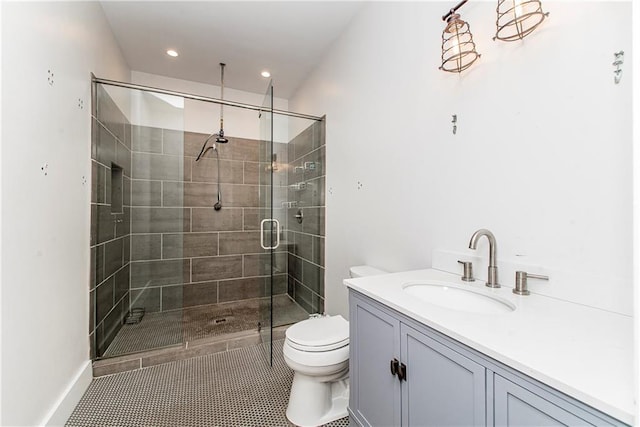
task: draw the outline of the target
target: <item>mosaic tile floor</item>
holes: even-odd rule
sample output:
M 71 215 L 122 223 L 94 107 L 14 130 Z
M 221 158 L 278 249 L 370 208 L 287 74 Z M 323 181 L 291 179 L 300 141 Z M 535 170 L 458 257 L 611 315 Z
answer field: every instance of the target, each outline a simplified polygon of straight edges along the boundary
M 285 415 L 293 373 L 285 364 L 282 353 L 283 340 L 274 341 L 274 367 L 268 367 L 263 346 L 256 346 L 179 361 L 94 379 L 67 422 L 68 427 L 114 426 L 123 427 L 156 427 L 227 426 L 232 427 L 257 426 L 290 427 Z M 325 425 L 329 427 L 348 427 L 348 417 Z
M 242 331 L 257 329 L 261 304 L 261 299 L 254 299 L 227 303 L 186 308 L 181 310 L 159 313 L 147 313 L 139 324 L 129 325 L 125 324 L 120 331 L 103 356 L 110 357 L 164 347 L 194 340 Z M 307 318 L 309 314 L 286 294 L 273 296 L 274 314 L 274 326 L 288 325 Z

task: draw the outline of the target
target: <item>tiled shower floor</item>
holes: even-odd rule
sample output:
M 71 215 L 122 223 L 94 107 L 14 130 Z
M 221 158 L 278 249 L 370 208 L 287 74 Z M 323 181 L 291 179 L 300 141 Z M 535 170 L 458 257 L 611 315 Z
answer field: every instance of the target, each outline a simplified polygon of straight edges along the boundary
M 170 346 L 184 342 L 189 342 L 200 339 L 249 330 L 255 330 L 260 319 L 260 309 L 261 299 L 253 299 L 234 302 L 193 307 L 167 312 L 146 314 L 139 324 L 131 325 L 125 324 L 120 331 L 103 356 L 110 357 Z M 287 295 L 273 295 L 273 304 L 274 326 L 288 325 L 307 318 L 309 314 Z
M 293 373 L 285 364 L 282 353 L 283 340 L 274 341 L 273 367 L 269 367 L 266 361 L 264 346 L 259 345 L 165 364 L 94 379 L 67 422 L 67 426 L 89 427 L 93 426 L 148 427 L 232 426 L 236 427 L 253 426 L 291 426 L 285 415 Z M 326 425 L 333 427 L 348 427 L 348 417 Z

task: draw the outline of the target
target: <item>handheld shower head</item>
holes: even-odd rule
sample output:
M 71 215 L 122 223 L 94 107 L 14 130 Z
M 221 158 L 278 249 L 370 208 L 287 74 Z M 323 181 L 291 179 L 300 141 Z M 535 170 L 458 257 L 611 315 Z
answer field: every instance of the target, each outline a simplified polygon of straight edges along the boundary
M 218 184 L 217 201 L 213 206 L 215 211 L 217 211 L 221 210 L 222 206 L 221 199 L 222 201 L 222 196 L 220 186 L 220 181 L 219 166 L 219 162 L 218 165 Z
M 218 188 L 217 197 L 217 201 L 214 205 L 214 210 L 218 211 L 221 210 L 222 206 L 221 200 L 222 198 L 220 182 L 220 161 L 218 149 L 216 143 L 225 143 L 229 141 L 226 138 L 218 136 L 218 134 L 212 134 L 205 141 L 200 152 L 195 161 L 198 162 L 202 158 L 204 154 L 210 150 L 214 151 L 216 155 L 217 171 L 217 182 Z M 206 147 L 207 143 L 214 136 L 216 136 L 216 142 L 211 145 L 210 147 Z

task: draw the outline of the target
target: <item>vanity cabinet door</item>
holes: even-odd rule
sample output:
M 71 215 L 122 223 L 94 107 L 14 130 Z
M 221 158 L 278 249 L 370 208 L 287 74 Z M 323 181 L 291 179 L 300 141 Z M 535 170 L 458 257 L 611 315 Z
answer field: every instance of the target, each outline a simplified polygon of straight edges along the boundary
M 401 328 L 402 358 L 407 367 L 406 381 L 402 384 L 402 414 L 403 426 L 486 426 L 486 369 L 481 365 L 457 352 L 417 330 L 403 324 Z
M 607 426 L 612 424 L 588 412 L 577 407 L 573 407 L 563 400 L 542 390 L 535 393 L 515 383 L 495 374 L 494 379 L 494 426 L 538 427 L 555 426 Z
M 396 376 L 392 375 L 390 367 L 391 361 L 400 359 L 400 321 L 351 293 L 350 302 L 350 396 L 349 408 L 352 414 L 362 426 L 400 426 L 400 382 Z

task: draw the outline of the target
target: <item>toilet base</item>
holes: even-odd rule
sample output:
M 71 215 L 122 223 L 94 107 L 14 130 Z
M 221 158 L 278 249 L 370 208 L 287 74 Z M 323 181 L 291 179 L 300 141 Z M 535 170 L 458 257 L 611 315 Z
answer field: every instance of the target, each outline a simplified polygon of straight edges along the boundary
M 344 417 L 348 416 L 349 385 L 348 378 L 330 382 L 319 382 L 311 377 L 295 372 L 289 402 L 286 413 L 287 419 L 296 426 L 305 427 L 316 427 Z

